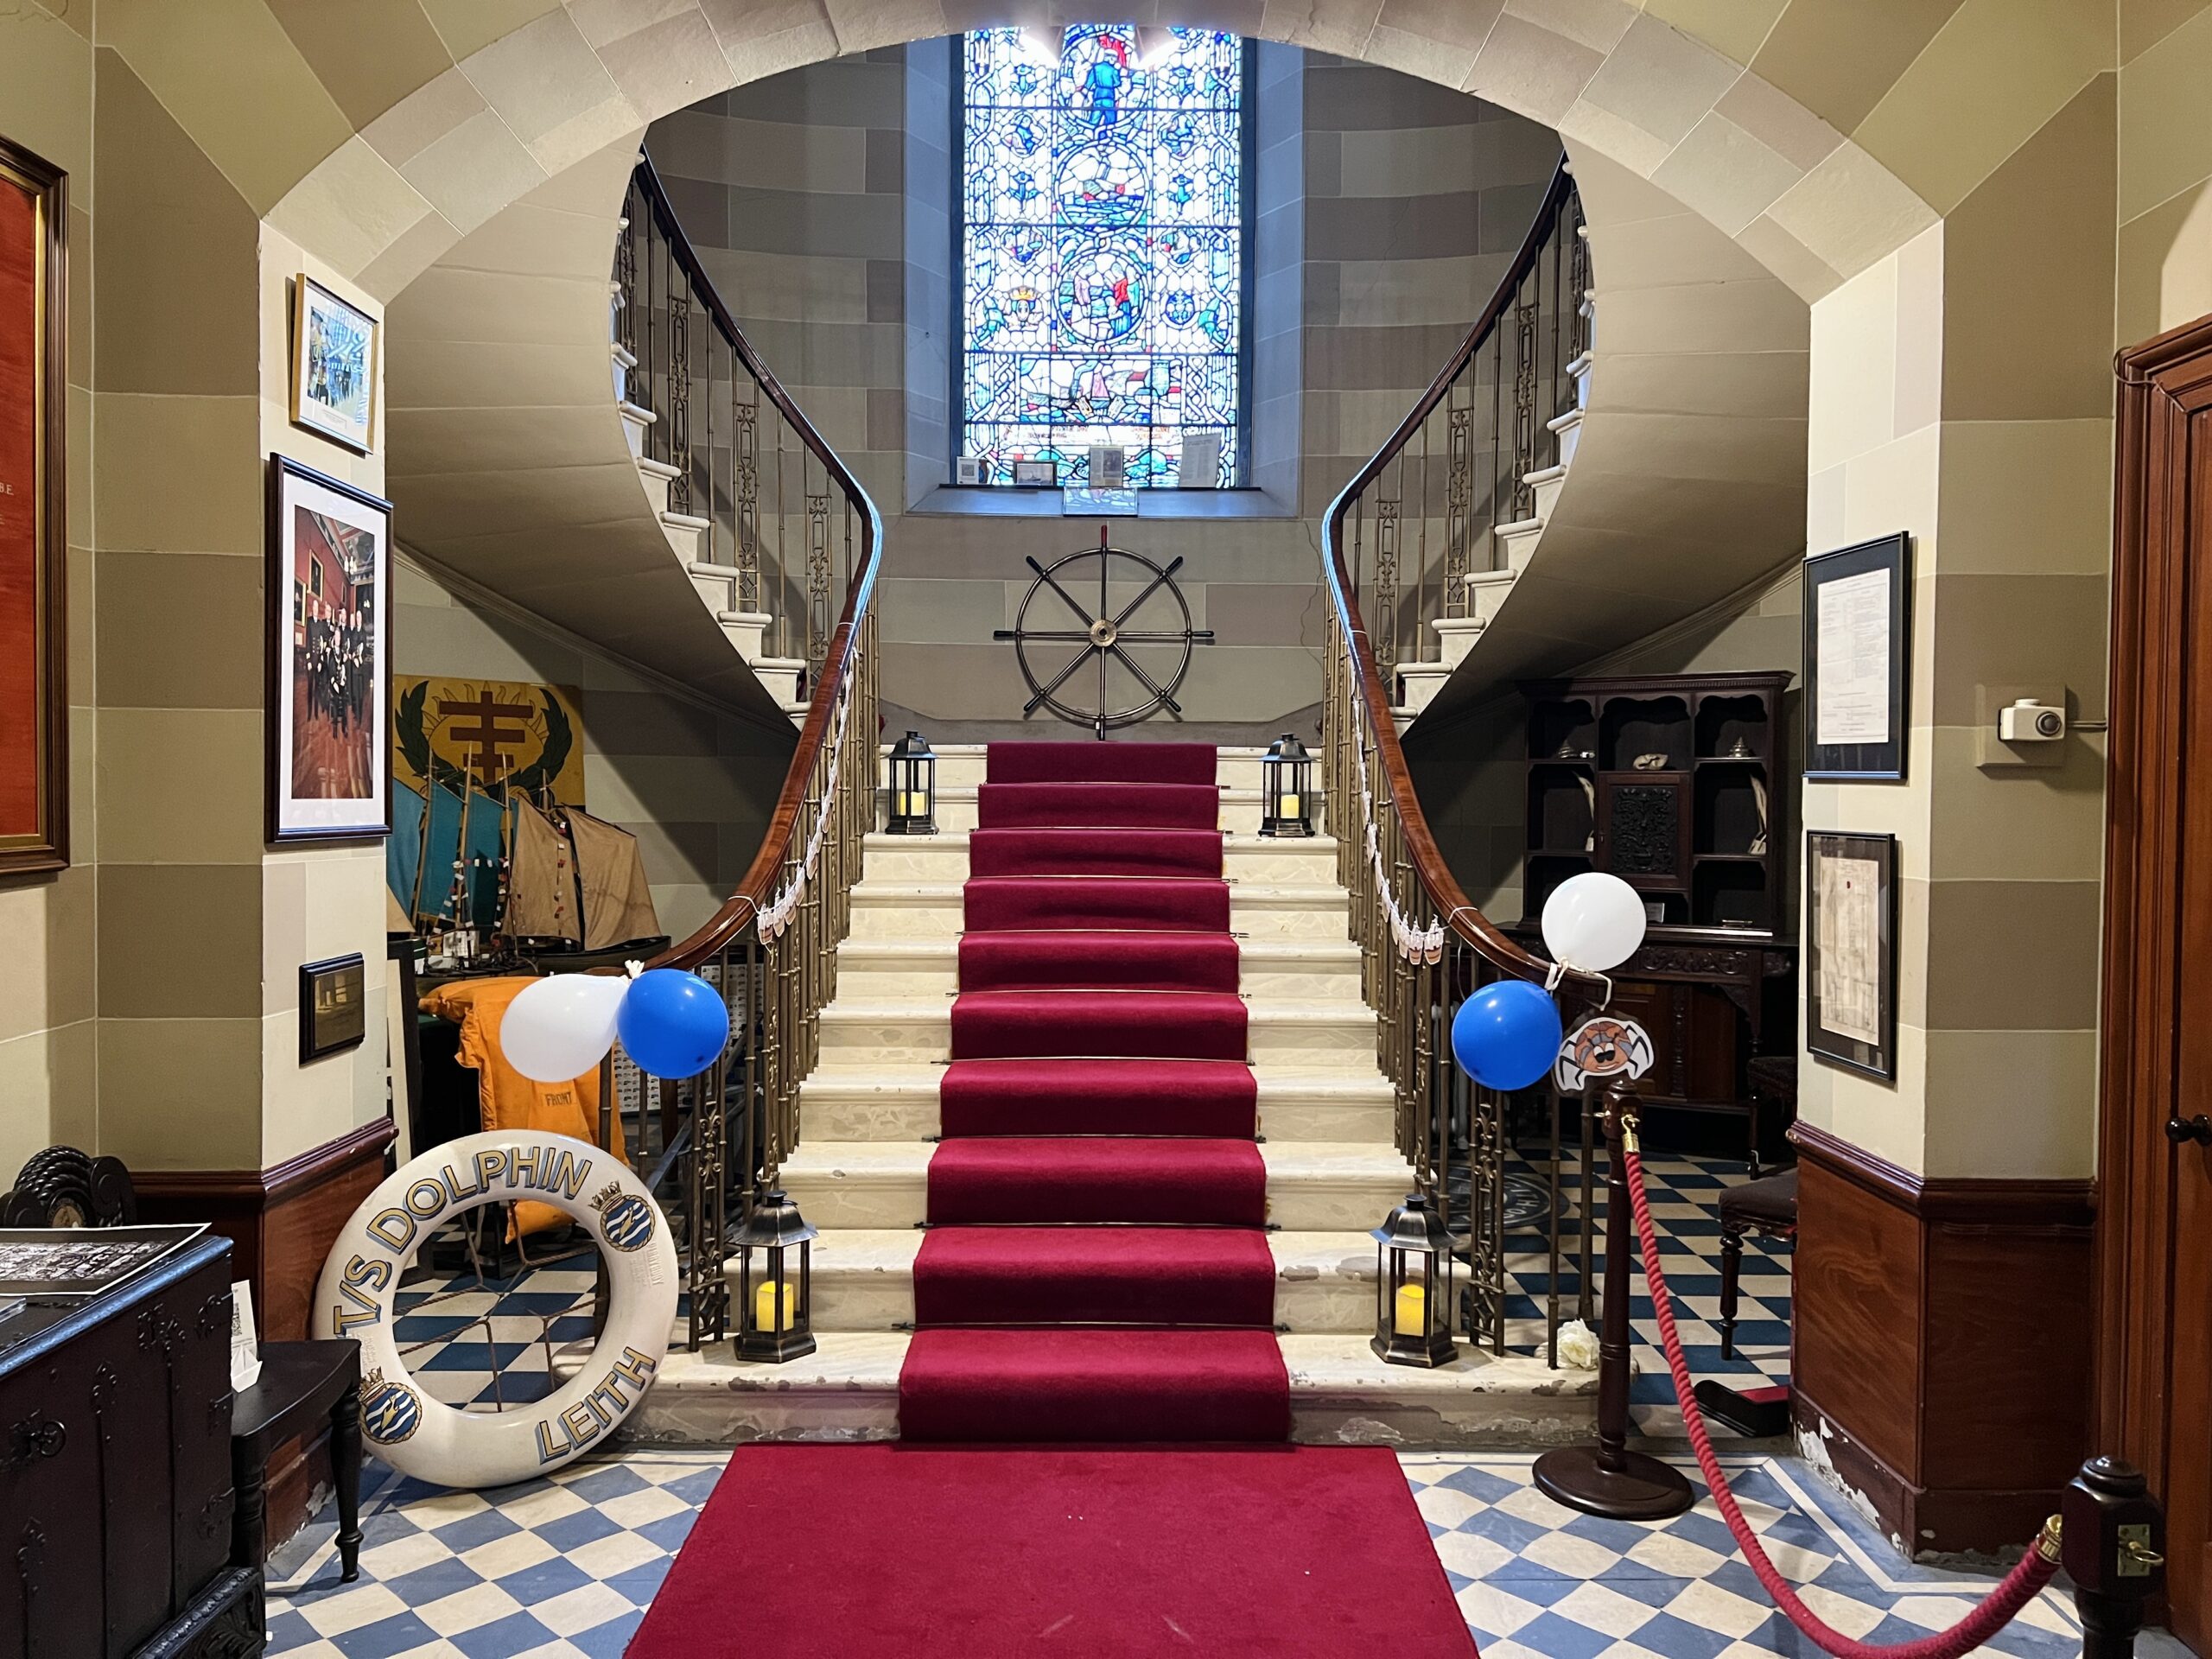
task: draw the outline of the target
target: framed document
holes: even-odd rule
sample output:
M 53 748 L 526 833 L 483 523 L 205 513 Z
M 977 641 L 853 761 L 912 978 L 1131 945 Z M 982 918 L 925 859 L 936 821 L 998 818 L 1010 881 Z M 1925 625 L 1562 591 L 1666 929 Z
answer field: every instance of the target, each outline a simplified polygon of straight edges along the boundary
M 1894 1079 L 1897 980 L 1897 842 L 1894 836 L 1808 831 L 1806 884 L 1808 935 L 1805 971 L 1808 1046 L 1813 1053 L 1843 1066 L 1885 1079 Z
M 1901 533 L 1808 558 L 1804 564 L 1802 603 L 1805 741 L 1803 777 L 1814 780 L 1900 780 L 1905 776 L 1911 573 L 1908 536 Z
M 0 138 L 0 876 L 59 869 L 68 863 L 65 597 L 66 232 L 67 213 L 65 174 L 35 156 Z
M 315 838 L 380 837 L 388 833 L 391 722 L 389 683 L 391 504 L 279 454 L 270 462 L 267 592 L 269 641 L 265 721 L 267 839 L 272 842 Z

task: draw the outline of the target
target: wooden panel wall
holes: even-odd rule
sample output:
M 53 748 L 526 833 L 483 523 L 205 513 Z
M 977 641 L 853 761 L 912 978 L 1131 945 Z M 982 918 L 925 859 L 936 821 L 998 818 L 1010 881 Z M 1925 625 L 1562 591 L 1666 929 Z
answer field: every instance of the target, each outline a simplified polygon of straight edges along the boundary
M 2086 1181 L 1927 1181 L 1808 1126 L 1801 1125 L 1800 1227 L 1795 1269 L 1795 1405 L 1799 1432 L 1816 1442 L 1841 1481 L 1869 1501 L 1900 1548 L 1911 1554 L 1994 1548 L 2028 1541 L 2088 1449 L 2093 1192 Z

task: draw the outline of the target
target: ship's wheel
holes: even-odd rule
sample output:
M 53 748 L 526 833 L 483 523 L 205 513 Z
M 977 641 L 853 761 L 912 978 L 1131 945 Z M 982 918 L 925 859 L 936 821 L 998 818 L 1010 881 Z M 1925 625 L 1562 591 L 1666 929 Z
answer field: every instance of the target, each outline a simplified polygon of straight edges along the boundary
M 1173 578 L 1185 561 L 1179 556 L 1166 565 L 1108 544 L 1103 527 L 1099 547 L 1065 556 L 1047 567 L 1033 556 L 1025 561 L 1036 576 L 1021 601 L 1013 628 L 995 630 L 994 639 L 1012 641 L 1032 696 L 1022 710 L 1026 719 L 1042 707 L 1065 721 L 1090 728 L 1102 741 L 1109 729 L 1139 722 L 1164 709 L 1177 716 L 1183 712 L 1175 695 L 1188 673 L 1196 645 L 1212 642 L 1211 630 L 1193 628 L 1189 606 Z

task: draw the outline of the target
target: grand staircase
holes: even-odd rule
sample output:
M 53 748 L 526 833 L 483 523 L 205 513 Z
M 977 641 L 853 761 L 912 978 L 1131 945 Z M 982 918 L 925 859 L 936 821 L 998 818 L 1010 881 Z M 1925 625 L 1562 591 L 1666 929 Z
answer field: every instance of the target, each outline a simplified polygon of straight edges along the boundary
M 1523 1356 L 1469 1353 L 1438 1371 L 1385 1365 L 1372 1353 L 1376 1246 L 1368 1234 L 1415 1183 L 1395 1140 L 1394 1086 L 1383 1074 L 1334 842 L 1258 837 L 1259 751 L 1117 741 L 940 749 L 938 834 L 868 836 L 814 1066 L 797 1088 L 801 1137 L 778 1179 L 820 1233 L 813 1256 L 815 1354 L 782 1365 L 741 1363 L 727 1344 L 672 1355 L 632 1426 L 647 1438 L 726 1442 L 759 1439 L 1268 1440 L 1442 1445 L 1549 1442 L 1587 1432 L 1593 1380 Z

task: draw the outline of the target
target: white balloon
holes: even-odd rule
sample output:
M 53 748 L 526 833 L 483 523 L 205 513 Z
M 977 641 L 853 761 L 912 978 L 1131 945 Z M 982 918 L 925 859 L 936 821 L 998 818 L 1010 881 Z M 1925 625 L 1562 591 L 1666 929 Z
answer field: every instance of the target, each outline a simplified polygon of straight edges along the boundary
M 1640 897 L 1625 881 L 1609 873 L 1588 871 L 1570 877 L 1552 892 L 1542 912 L 1541 929 L 1546 945 L 1557 963 L 1586 971 L 1603 974 L 1630 958 L 1643 942 L 1647 918 Z
M 576 973 L 552 975 L 529 985 L 512 1001 L 500 1023 L 497 1039 L 506 1059 L 523 1076 L 543 1083 L 569 1082 L 593 1071 L 615 1041 L 619 1013 L 630 982 L 626 976 Z

